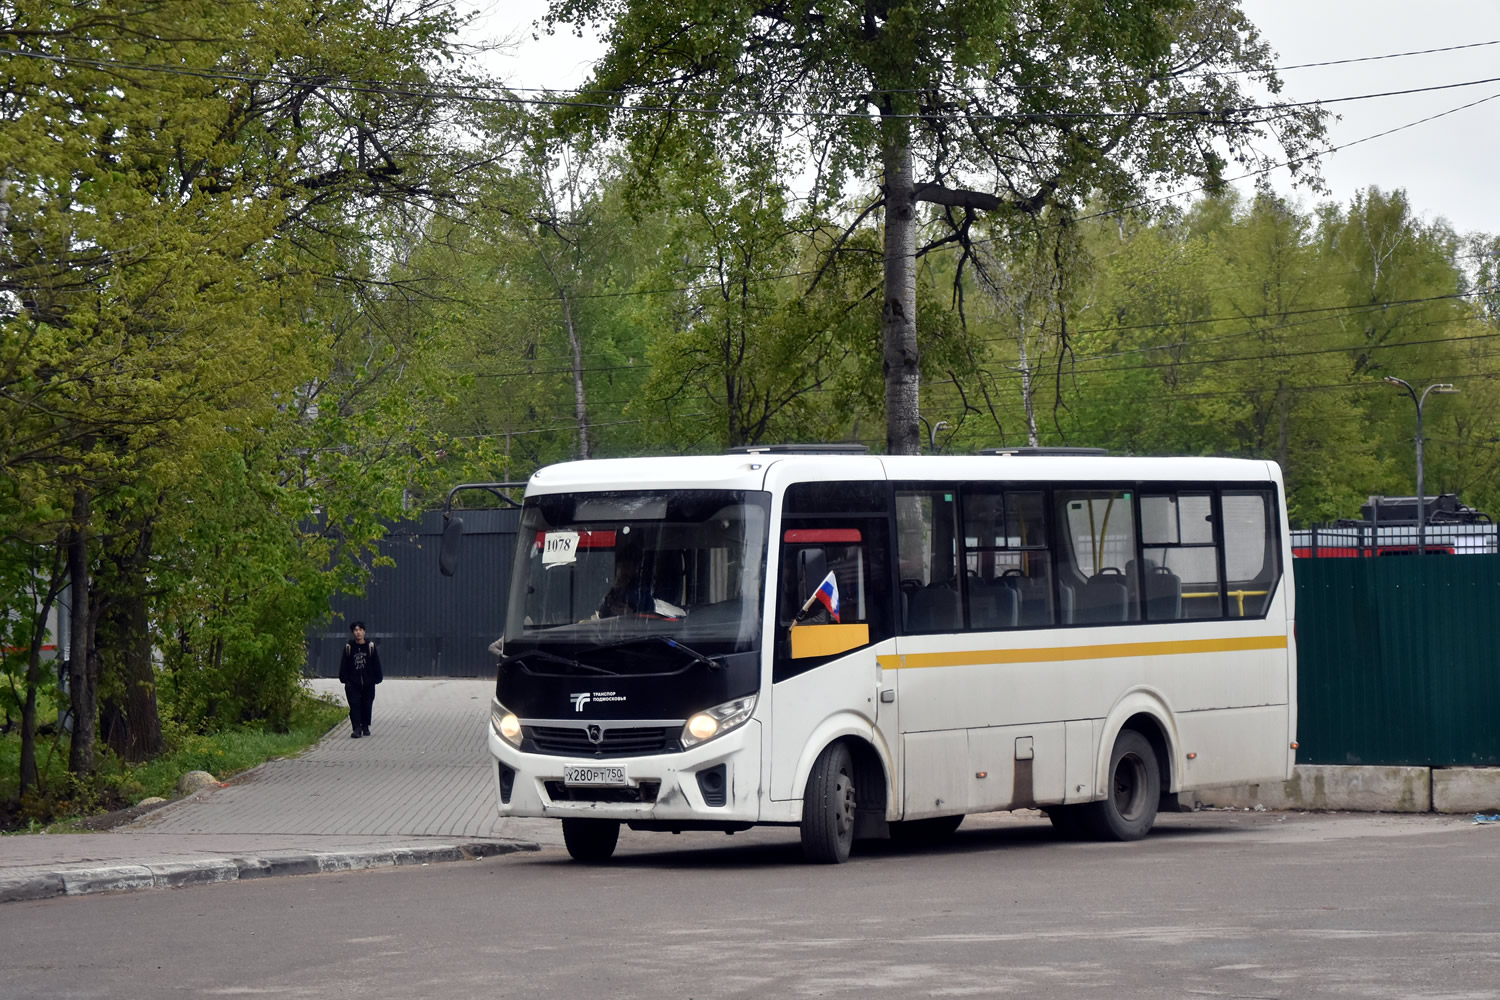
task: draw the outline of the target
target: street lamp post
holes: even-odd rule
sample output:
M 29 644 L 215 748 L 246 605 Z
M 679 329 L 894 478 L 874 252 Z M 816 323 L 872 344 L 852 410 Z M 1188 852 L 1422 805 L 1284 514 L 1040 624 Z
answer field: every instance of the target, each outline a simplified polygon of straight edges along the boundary
M 1411 384 L 1401 379 L 1391 376 L 1385 376 L 1383 381 L 1402 388 L 1412 399 L 1416 407 L 1416 436 L 1415 445 L 1416 467 L 1418 543 L 1417 552 L 1419 556 L 1425 555 L 1425 511 L 1422 419 L 1424 405 L 1428 394 L 1435 392 L 1439 394 L 1456 394 L 1459 390 L 1449 383 L 1435 383 L 1427 386 L 1419 395 Z

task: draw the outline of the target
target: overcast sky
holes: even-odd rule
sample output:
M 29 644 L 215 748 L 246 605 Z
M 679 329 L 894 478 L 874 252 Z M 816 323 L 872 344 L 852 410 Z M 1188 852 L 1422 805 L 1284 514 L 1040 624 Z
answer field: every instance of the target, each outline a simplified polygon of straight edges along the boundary
M 1444 217 L 1458 230 L 1500 233 L 1500 196 L 1495 159 L 1500 150 L 1500 81 L 1417 94 L 1328 104 L 1341 119 L 1330 124 L 1330 143 L 1337 147 L 1490 97 L 1495 99 L 1325 156 L 1322 169 L 1334 198 L 1346 202 L 1356 190 L 1372 185 L 1386 189 L 1405 188 L 1416 212 L 1429 219 Z M 1241 5 L 1279 54 L 1278 65 L 1288 66 L 1500 41 L 1500 0 L 1241 0 Z M 1320 100 L 1500 78 L 1499 44 L 1431 54 L 1284 71 L 1285 97 L 1295 100 Z M 474 0 L 481 15 L 474 34 L 489 40 L 520 39 L 510 54 L 492 61 L 491 68 L 512 86 L 566 88 L 580 83 L 599 48 L 597 41 L 564 36 L 531 41 L 532 22 L 545 12 L 546 0 Z M 1278 187 L 1286 180 L 1284 170 L 1277 175 Z

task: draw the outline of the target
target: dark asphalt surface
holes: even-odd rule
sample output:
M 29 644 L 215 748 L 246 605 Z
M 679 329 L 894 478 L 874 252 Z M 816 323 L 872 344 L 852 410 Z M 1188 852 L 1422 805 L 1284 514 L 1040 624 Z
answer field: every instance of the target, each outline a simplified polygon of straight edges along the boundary
M 764 829 L 742 834 L 626 835 L 614 863 L 596 867 L 573 864 L 559 847 L 472 862 L 9 904 L 0 915 L 1 993 L 22 997 L 242 996 L 410 998 L 535 997 L 684 998 L 845 997 L 1355 997 L 1500 998 L 1500 830 L 1461 817 L 1202 812 L 1164 817 L 1158 830 L 1138 844 L 1061 843 L 1036 814 L 972 816 L 949 845 L 923 850 L 868 848 L 841 867 L 803 864 L 794 830 Z

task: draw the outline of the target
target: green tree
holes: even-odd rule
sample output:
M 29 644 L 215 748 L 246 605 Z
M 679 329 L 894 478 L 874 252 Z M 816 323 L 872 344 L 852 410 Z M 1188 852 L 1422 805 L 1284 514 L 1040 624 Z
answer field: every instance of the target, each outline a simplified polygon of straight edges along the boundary
M 600 134 L 611 128 L 626 141 L 640 185 L 648 190 L 661 183 L 663 162 L 726 159 L 769 148 L 793 175 L 810 171 L 813 200 L 836 203 L 850 178 L 883 175 L 877 205 L 885 210 L 882 333 L 887 450 L 914 454 L 920 447 L 917 277 L 921 204 L 939 206 L 931 240 L 965 245 L 976 218 L 990 215 L 997 230 L 1034 224 L 1049 209 L 1068 212 L 1093 197 L 1114 205 L 1132 200 L 1150 185 L 1186 177 L 1221 180 L 1227 163 L 1218 148 L 1242 164 L 1265 162 L 1256 142 L 1268 137 L 1295 161 L 1322 137 L 1321 112 L 1279 105 L 1259 109 L 1241 86 L 1241 72 L 1277 91 L 1270 52 L 1232 0 L 1165 0 L 1124 6 L 1087 0 L 886 0 L 840 6 L 806 3 L 756 4 L 711 0 L 686 8 L 638 0 L 552 0 L 546 24 L 606 24 L 609 43 L 576 107 L 561 118 L 567 128 Z
M 441 4 L 369 5 L 357 1 L 249 5 L 220 0 L 130 0 L 82 6 L 38 0 L 6 7 L 0 27 L 8 85 L 0 105 L 0 157 L 7 238 L 0 253 L 0 468 L 53 508 L 66 510 L 73 635 L 70 674 L 73 726 L 69 768 L 81 776 L 92 771 L 99 664 L 90 575 L 113 528 L 99 518 L 146 524 L 132 507 L 147 498 L 176 497 L 198 467 L 195 457 L 228 447 L 240 431 L 266 424 L 319 370 L 320 339 L 303 322 L 318 281 L 339 281 L 360 255 L 338 236 L 356 233 L 359 211 L 373 204 L 427 198 L 433 186 L 435 103 L 422 95 L 454 21 Z M 346 81 L 372 78 L 384 86 L 352 85 Z
M 857 331 L 869 322 L 871 308 L 861 308 L 860 295 L 875 278 L 872 253 L 820 272 L 817 267 L 822 249 L 838 233 L 796 214 L 767 164 L 752 159 L 735 164 L 713 162 L 697 165 L 669 184 L 669 225 L 650 283 L 679 291 L 659 299 L 671 312 L 666 329 L 656 336 L 650 348 L 651 374 L 633 410 L 666 415 L 658 430 L 679 449 L 692 449 L 706 440 L 719 448 L 781 440 L 840 438 L 851 431 L 850 397 L 855 394 Z M 864 233 L 856 241 L 873 250 Z

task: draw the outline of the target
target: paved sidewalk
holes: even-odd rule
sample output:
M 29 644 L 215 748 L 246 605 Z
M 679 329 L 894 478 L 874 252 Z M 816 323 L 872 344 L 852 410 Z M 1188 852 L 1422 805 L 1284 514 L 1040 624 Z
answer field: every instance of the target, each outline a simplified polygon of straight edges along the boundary
M 427 863 L 491 856 L 561 842 L 557 824 L 542 820 L 501 819 L 495 815 L 490 761 L 484 743 L 492 681 L 464 679 L 390 679 L 379 687 L 369 738 L 351 740 L 347 720 L 301 757 L 270 762 L 225 783 L 173 802 L 109 833 L 0 836 L 0 902 L 114 890 L 167 887 L 275 875 Z M 342 693 L 336 681 L 314 680 L 314 690 Z

